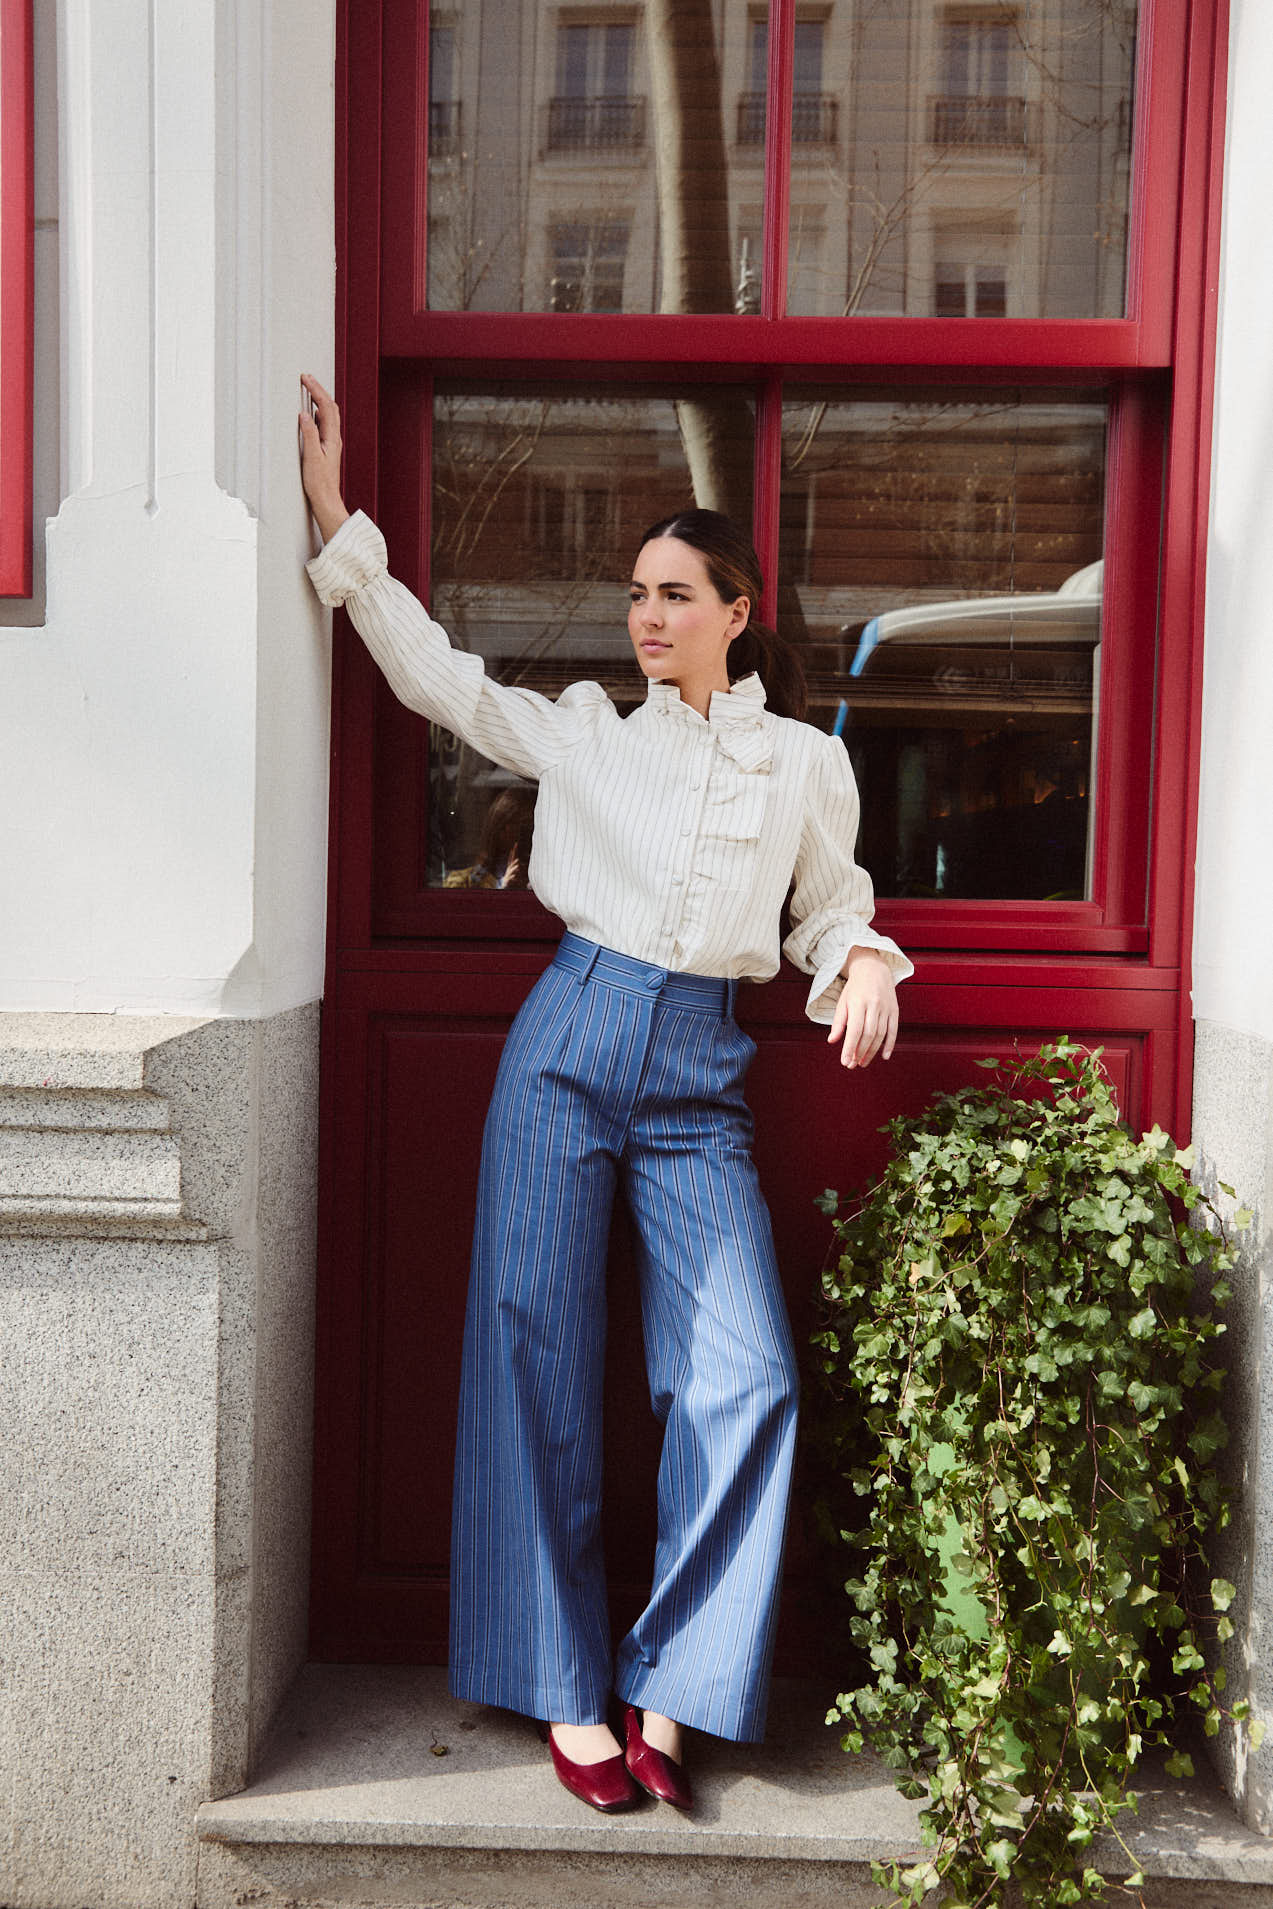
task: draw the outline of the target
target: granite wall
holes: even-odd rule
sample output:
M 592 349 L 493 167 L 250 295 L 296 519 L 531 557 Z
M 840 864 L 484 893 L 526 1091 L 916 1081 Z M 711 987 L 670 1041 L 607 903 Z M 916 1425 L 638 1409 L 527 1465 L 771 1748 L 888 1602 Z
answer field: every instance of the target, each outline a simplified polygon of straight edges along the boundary
M 314 1004 L 262 1021 L 190 1021 L 91 1015 L 0 1015 L 0 1632 L 0 1901 L 19 1909 L 165 1909 L 194 1898 L 194 1811 L 203 1800 L 238 1788 L 305 1647 L 311 1425 L 318 1011 Z
M 1225 1404 L 1231 1443 L 1222 1461 L 1232 1490 L 1233 1518 L 1214 1550 L 1213 1567 L 1237 1586 L 1238 1595 L 1230 1612 L 1236 1634 L 1224 1653 L 1229 1701 L 1247 1695 L 1258 1718 L 1273 1722 L 1273 1484 L 1273 1176 L 1273 1042 L 1201 1019 L 1196 1025 L 1193 1137 L 1198 1153 L 1196 1176 L 1225 1212 L 1243 1203 L 1253 1214 L 1232 1280 L 1234 1295 L 1226 1312 L 1229 1376 Z M 1266 1834 L 1273 1832 L 1273 1739 L 1251 1754 L 1242 1735 L 1226 1729 L 1211 1744 L 1213 1760 L 1248 1824 Z M 1232 1200 L 1217 1191 L 1218 1181 L 1234 1187 Z

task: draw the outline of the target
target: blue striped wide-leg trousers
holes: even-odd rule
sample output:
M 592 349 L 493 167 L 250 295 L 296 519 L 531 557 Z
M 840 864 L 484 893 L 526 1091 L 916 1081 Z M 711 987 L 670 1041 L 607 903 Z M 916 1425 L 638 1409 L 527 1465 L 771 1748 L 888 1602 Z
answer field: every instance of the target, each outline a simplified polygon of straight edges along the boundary
M 515 1020 L 502 1059 L 484 1137 L 462 1374 L 451 1562 L 451 1683 L 456 1696 L 566 1723 L 604 1720 L 609 1692 L 719 1736 L 750 1741 L 763 1733 L 795 1438 L 797 1380 L 791 1334 L 776 1268 L 770 1223 L 750 1154 L 751 1123 L 741 1086 L 755 1047 L 732 1018 L 732 983 L 662 971 L 569 935 Z M 612 1655 L 600 1535 L 606 1253 L 612 1197 L 621 1176 L 637 1231 L 647 1372 L 655 1411 L 663 1422 L 653 1591 L 645 1612 Z

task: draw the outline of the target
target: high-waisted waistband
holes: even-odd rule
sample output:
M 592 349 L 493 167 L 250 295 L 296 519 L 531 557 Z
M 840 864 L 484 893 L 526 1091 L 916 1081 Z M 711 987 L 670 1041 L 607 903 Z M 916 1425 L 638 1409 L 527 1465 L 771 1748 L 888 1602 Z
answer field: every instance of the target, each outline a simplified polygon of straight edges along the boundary
M 574 973 L 581 982 L 590 977 L 609 986 L 661 999 L 670 1004 L 726 1014 L 732 1014 L 737 986 L 735 980 L 671 971 L 602 946 L 567 930 L 554 957 L 553 965 Z

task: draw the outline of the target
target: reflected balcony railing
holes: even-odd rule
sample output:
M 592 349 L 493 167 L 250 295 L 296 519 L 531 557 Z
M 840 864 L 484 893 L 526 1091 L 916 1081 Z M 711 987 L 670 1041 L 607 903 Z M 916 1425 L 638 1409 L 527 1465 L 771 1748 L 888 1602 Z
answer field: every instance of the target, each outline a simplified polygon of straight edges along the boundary
M 458 150 L 460 141 L 461 115 L 462 102 L 456 98 L 429 101 L 428 117 L 430 154 L 435 157 L 452 155 Z
M 801 92 L 794 96 L 792 106 L 792 145 L 834 145 L 837 137 L 838 98 L 823 93 Z M 765 137 L 766 111 L 766 93 L 757 91 L 743 93 L 738 98 L 737 143 L 742 146 L 763 145 Z
M 603 97 L 562 97 L 548 101 L 545 149 L 549 153 L 636 151 L 644 146 L 646 138 L 646 102 L 644 98 L 628 96 Z
M 1027 143 L 1027 102 L 1022 97 L 1003 95 L 978 97 L 941 95 L 929 99 L 930 143 L 938 145 L 984 148 L 1016 147 Z

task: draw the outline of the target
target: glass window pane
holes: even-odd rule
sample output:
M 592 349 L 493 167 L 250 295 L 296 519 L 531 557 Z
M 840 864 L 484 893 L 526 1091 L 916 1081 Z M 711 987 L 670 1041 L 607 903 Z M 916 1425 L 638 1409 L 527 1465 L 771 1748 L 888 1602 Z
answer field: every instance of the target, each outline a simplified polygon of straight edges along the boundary
M 648 524 L 696 502 L 751 522 L 754 413 L 749 395 L 730 389 L 464 387 L 439 384 L 435 397 L 431 609 L 458 647 L 480 653 L 491 677 L 554 695 L 573 680 L 599 680 L 622 708 L 644 696 L 644 684 L 627 636 L 627 587 L 637 539 Z M 433 725 L 430 735 L 429 886 L 476 888 L 525 887 L 533 788 Z
M 752 214 L 763 195 L 764 57 L 753 41 L 757 23 L 745 0 L 677 0 L 676 6 L 561 6 L 538 0 L 512 9 L 502 0 L 471 0 L 447 16 L 453 41 L 447 64 L 455 94 L 439 98 L 440 78 L 430 83 L 428 298 L 432 309 L 713 313 L 744 309 L 760 260 L 742 257 L 743 200 Z M 573 255 L 584 262 L 563 279 L 558 236 L 566 227 L 586 234 Z M 609 261 L 602 273 L 589 263 L 600 249 Z
M 945 394 L 804 394 L 785 406 L 779 618 L 808 641 L 812 719 L 842 734 L 860 780 L 863 809 L 862 858 L 883 895 L 1082 898 L 1090 892 L 1091 792 L 1099 663 L 1107 406 L 1094 395 Z
M 788 269 L 788 310 L 801 315 L 943 315 L 956 309 L 949 287 L 947 237 L 958 227 L 964 263 L 1002 282 L 1002 296 L 968 291 L 959 315 L 1067 318 L 1118 317 L 1124 315 L 1132 89 L 1137 8 L 1123 0 L 1020 0 L 1020 4 L 916 4 L 916 0 L 876 0 L 867 8 L 836 0 L 819 26 L 819 92 L 808 85 L 812 55 L 798 18 L 792 158 L 792 230 L 816 217 L 826 234 L 816 261 L 793 250 Z

